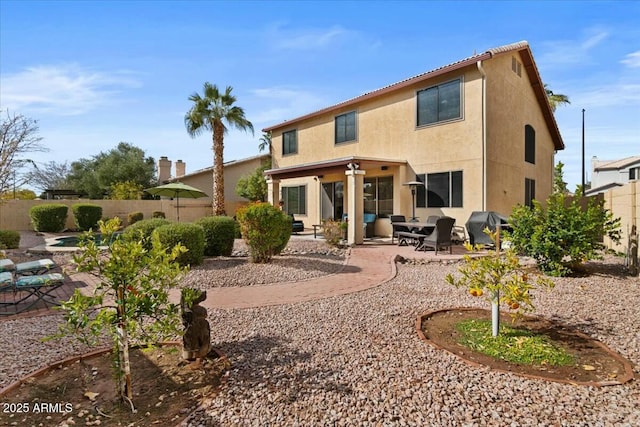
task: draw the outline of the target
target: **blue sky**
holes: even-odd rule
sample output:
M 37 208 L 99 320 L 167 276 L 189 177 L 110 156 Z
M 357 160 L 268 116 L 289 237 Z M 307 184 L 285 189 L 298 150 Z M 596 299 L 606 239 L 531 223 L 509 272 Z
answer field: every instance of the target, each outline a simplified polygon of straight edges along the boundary
M 584 107 L 587 173 L 592 155 L 607 160 L 640 154 L 640 2 L 594 2 L 586 1 L 504 2 L 312 2 L 100 1 L 27 1 L 0 0 L 0 108 L 36 119 L 49 152 L 30 155 L 37 162 L 70 162 L 110 150 L 123 140 L 144 149 L 148 156 L 185 160 L 188 173 L 212 165 L 210 134 L 193 139 L 185 132 L 183 118 L 190 105 L 188 97 L 208 81 L 222 87 L 230 85 L 256 131 L 255 135 L 231 131 L 225 139 L 225 161 L 257 155 L 261 129 L 497 46 L 528 40 L 544 82 L 556 92 L 570 96 L 571 105 L 557 109 L 556 118 L 566 146 L 555 158 L 565 164 L 565 178 L 572 190 L 580 182 L 582 111 Z

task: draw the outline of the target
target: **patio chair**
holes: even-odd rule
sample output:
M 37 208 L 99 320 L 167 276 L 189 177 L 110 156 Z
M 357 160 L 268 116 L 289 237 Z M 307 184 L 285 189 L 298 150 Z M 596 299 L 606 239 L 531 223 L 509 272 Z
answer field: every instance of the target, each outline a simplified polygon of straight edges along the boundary
M 425 237 L 416 248 L 416 250 L 422 250 L 426 251 L 427 248 L 433 247 L 435 251 L 436 256 L 439 249 L 447 247 L 449 248 L 449 253 L 452 254 L 452 241 L 451 236 L 453 227 L 455 223 L 455 219 L 453 218 L 444 216 L 439 218 L 436 222 L 436 225 L 432 233 Z
M 404 215 L 390 215 L 390 221 L 392 228 L 392 245 L 394 242 L 394 238 L 398 237 L 397 233 L 400 232 L 408 232 L 410 231 L 408 227 L 403 225 L 397 225 L 393 223 L 398 222 L 406 222 L 406 219 Z
M 296 220 L 294 216 L 294 214 L 290 214 L 290 216 L 292 220 L 292 232 L 294 233 L 303 232 L 304 230 L 304 224 L 302 220 Z
M 13 298 L 4 300 L 0 302 L 0 306 L 14 306 L 14 310 L 0 313 L 2 315 L 11 315 L 20 313 L 32 307 L 36 304 L 41 301 L 47 306 L 50 304 L 56 304 L 55 297 L 52 293 L 64 284 L 64 276 L 59 273 L 49 273 L 38 275 L 32 275 L 15 278 L 11 272 L 0 272 L 0 293 L 13 293 Z M 20 304 L 32 298 L 26 305 L 18 308 Z
M 22 276 L 44 274 L 57 267 L 57 265 L 53 260 L 46 258 L 37 260 L 15 264 L 11 259 L 0 259 L 0 272 L 12 272 L 17 275 Z

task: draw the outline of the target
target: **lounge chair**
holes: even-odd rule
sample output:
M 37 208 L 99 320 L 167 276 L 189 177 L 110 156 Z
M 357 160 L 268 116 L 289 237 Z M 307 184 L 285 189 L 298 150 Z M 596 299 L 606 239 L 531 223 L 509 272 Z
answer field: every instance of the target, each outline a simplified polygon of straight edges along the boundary
M 435 249 L 435 254 L 437 255 L 439 249 L 447 247 L 449 248 L 449 253 L 452 253 L 452 241 L 451 236 L 453 227 L 455 223 L 455 219 L 450 217 L 441 217 L 436 221 L 436 225 L 433 231 L 423 239 L 420 242 L 416 249 L 417 250 L 422 250 L 426 251 L 426 249 L 431 247 Z
M 391 241 L 392 245 L 394 241 L 394 238 L 398 237 L 397 233 L 400 232 L 410 232 L 409 228 L 406 226 L 393 224 L 396 222 L 406 222 L 406 219 L 404 215 L 390 215 L 390 221 L 392 228 L 392 243 Z
M 0 313 L 0 315 L 11 315 L 20 313 L 32 307 L 40 301 L 44 302 L 45 306 L 49 304 L 56 304 L 52 292 L 64 284 L 64 276 L 59 273 L 48 273 L 40 275 L 31 275 L 14 278 L 12 272 L 0 272 L 0 293 L 13 293 L 13 299 L 6 299 L 0 302 L 0 306 L 15 306 L 14 310 Z M 19 309 L 18 305 L 30 299 L 33 299 Z
M 20 276 L 35 275 L 44 274 L 57 267 L 56 263 L 52 259 L 45 258 L 16 264 L 9 259 L 0 259 L 0 272 L 6 272 L 8 271 Z

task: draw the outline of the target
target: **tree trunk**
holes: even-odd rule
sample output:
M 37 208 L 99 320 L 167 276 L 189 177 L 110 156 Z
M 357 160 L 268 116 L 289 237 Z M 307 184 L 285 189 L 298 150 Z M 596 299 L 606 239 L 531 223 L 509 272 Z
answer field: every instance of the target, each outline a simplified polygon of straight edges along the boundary
M 118 388 L 120 396 L 124 402 L 126 397 L 131 402 L 133 397 L 132 392 L 130 366 L 128 346 L 128 337 L 126 328 L 125 309 L 123 304 L 124 300 L 124 291 L 122 287 L 119 287 L 117 292 L 120 302 L 117 307 L 118 316 L 117 339 L 116 343 L 118 350 L 119 365 L 118 382 Z
M 224 127 L 222 123 L 218 121 L 213 123 L 213 150 L 214 154 L 213 177 L 213 201 L 212 205 L 213 209 L 213 214 L 217 216 L 221 215 L 225 215 L 224 182 L 223 152 L 224 148 Z

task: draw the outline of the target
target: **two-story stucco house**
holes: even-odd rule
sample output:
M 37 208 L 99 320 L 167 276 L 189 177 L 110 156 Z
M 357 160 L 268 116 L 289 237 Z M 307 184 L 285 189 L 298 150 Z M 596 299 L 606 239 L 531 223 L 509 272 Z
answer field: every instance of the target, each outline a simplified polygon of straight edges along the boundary
M 376 214 L 375 234 L 390 235 L 389 214 L 402 214 L 410 218 L 415 208 L 416 216 L 423 220 L 430 215 L 446 215 L 456 218 L 458 225 L 463 225 L 473 211 L 490 210 L 508 215 L 516 204 L 529 204 L 533 198 L 545 200 L 552 190 L 554 154 L 564 146 L 528 43 L 520 42 L 489 50 L 308 114 L 264 129 L 272 132 L 273 168 L 265 172 L 269 185 L 269 199 L 273 204 L 283 200 L 286 211 L 312 225 L 328 218 L 340 219 L 347 212 L 349 220 L 348 240 L 350 244 L 363 242 L 363 228 L 355 225 L 362 223 L 364 213 Z M 409 181 L 422 181 L 415 194 L 415 207 Z
M 616 160 L 600 160 L 594 156 L 591 161 L 592 171 L 591 184 L 591 188 L 584 193 L 588 196 L 604 192 L 611 188 L 619 187 L 636 180 L 640 180 L 640 156 L 632 156 Z

